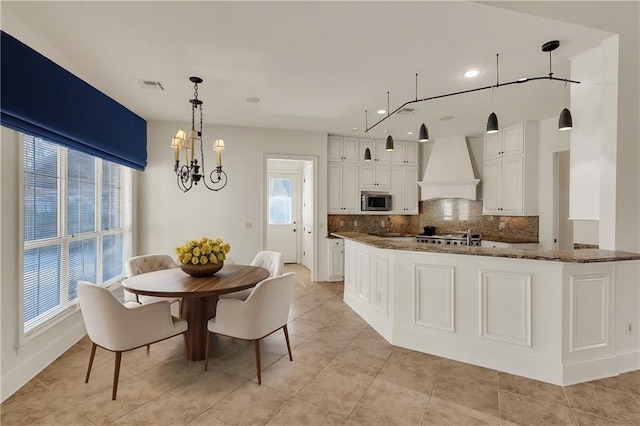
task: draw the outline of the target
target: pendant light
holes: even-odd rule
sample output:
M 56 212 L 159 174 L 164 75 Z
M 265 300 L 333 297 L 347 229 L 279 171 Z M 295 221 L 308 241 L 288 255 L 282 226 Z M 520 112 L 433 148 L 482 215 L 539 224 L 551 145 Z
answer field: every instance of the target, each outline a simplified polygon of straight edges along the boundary
M 499 129 L 498 121 L 497 116 L 493 111 L 489 116 L 487 122 L 486 129 L 486 133 L 488 134 L 497 133 Z
M 499 86 L 499 64 L 498 60 L 499 58 L 499 54 L 496 54 L 496 86 L 492 86 L 492 112 L 489 116 L 487 120 L 486 131 L 487 134 L 497 133 L 499 129 L 498 121 L 497 116 L 494 111 L 495 111 L 494 106 L 494 100 L 495 88 Z
M 559 118 L 559 123 L 558 130 L 561 131 L 569 130 L 573 128 L 572 122 L 572 118 L 571 113 L 567 107 L 566 109 L 567 101 L 567 82 L 565 79 L 565 108 L 561 112 Z
M 419 141 L 421 142 L 425 142 L 429 141 L 429 135 L 428 130 L 425 124 L 424 123 L 420 126 L 419 137 Z
M 388 151 L 393 151 L 394 149 L 394 143 L 393 139 L 391 135 L 388 135 L 386 141 L 385 150 Z
M 365 150 L 364 157 L 364 161 L 366 162 L 370 162 L 372 158 L 371 156 L 371 152 L 369 148 L 366 148 Z

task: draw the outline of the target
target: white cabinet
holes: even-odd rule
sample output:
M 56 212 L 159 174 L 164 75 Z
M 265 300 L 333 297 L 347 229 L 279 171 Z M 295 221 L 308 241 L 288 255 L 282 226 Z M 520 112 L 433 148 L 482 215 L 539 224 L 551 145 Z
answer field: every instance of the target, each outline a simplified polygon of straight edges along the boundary
M 495 134 L 485 135 L 484 147 L 483 214 L 488 215 L 505 215 L 514 216 L 537 215 L 537 146 L 538 122 L 525 122 L 505 127 L 499 132 Z
M 327 281 L 342 281 L 344 278 L 344 240 L 340 238 L 330 238 L 328 244 L 328 276 Z
M 335 214 L 357 214 L 360 210 L 360 201 L 358 181 L 358 165 L 354 164 L 330 163 L 328 165 L 328 212 Z
M 344 299 L 351 308 L 354 304 L 376 317 L 387 321 L 391 312 L 389 288 L 391 272 L 391 256 L 384 251 L 360 244 L 347 241 L 345 245 L 345 275 L 344 279 L 345 287 Z M 375 327 L 380 333 L 380 328 Z M 383 328 L 386 326 L 380 324 Z
M 391 168 L 387 166 L 367 165 L 360 165 L 360 186 L 361 190 L 388 190 L 391 186 Z
M 508 248 L 521 249 L 534 250 L 538 249 L 538 243 L 513 243 L 501 242 L 486 240 L 481 240 L 481 247 L 492 248 Z
M 407 166 L 418 167 L 418 142 L 404 142 L 398 141 L 394 143 L 394 148 L 392 158 L 392 164 L 396 166 Z
M 392 152 L 386 151 L 385 147 L 386 145 L 386 141 L 382 140 L 364 139 L 360 139 L 360 162 L 365 164 L 386 165 L 390 165 L 391 163 Z M 371 162 L 364 162 L 364 154 L 367 147 L 371 153 Z
M 328 141 L 328 161 L 342 162 L 347 163 L 356 163 L 359 161 L 360 155 L 358 139 L 354 138 L 334 136 L 329 136 Z M 365 155 L 362 152 L 362 157 Z
M 392 174 L 392 213 L 401 214 L 418 214 L 418 169 L 410 167 L 398 167 L 393 169 Z

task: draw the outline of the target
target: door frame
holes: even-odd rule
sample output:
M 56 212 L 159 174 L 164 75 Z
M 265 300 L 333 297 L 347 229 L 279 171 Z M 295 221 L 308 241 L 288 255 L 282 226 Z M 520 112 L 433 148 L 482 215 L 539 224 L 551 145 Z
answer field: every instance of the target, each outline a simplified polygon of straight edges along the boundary
M 312 243 L 313 253 L 311 257 L 312 265 L 310 269 L 312 281 L 317 281 L 319 260 L 318 259 L 319 253 L 318 224 L 319 220 L 318 215 L 318 165 L 319 161 L 317 156 L 264 153 L 263 158 L 262 200 L 262 209 L 263 213 L 262 220 L 263 228 L 262 245 L 264 251 L 267 240 L 268 212 L 268 160 L 293 160 L 311 162 L 312 166 L 313 187 L 312 202 L 313 200 L 312 217 Z M 303 200 L 304 194 L 300 194 L 299 199 Z

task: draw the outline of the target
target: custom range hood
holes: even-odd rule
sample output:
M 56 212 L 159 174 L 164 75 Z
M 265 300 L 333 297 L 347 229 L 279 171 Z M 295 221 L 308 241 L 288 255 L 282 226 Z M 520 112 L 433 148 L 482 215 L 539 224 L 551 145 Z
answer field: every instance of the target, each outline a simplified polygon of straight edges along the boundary
M 480 180 L 475 178 L 469 154 L 465 136 L 448 137 L 435 140 L 431 154 L 425 169 L 423 179 L 418 183 L 421 188 L 421 201 L 441 198 L 463 198 L 473 200 L 477 200 L 477 193 L 476 188 Z

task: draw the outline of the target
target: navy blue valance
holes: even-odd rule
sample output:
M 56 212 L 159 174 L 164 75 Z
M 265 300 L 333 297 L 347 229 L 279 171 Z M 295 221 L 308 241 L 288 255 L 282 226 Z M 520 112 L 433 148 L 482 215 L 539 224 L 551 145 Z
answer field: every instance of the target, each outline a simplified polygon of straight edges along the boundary
M 146 121 L 82 80 L 8 34 L 2 31 L 0 50 L 1 65 L 0 108 L 2 125 L 17 131 L 40 137 L 83 152 L 139 170 L 144 170 L 147 163 L 146 140 Z

